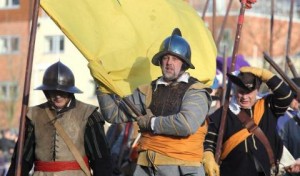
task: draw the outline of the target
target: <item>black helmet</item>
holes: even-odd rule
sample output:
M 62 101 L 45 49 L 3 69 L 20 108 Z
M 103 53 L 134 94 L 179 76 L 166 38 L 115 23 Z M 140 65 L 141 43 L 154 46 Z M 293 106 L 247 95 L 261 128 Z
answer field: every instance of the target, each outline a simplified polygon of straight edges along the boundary
M 186 40 L 181 37 L 181 33 L 179 29 L 177 28 L 176 27 L 173 31 L 172 35 L 165 39 L 162 43 L 160 47 L 160 51 L 156 54 L 154 55 L 152 59 L 152 63 L 157 66 L 159 66 L 159 62 L 161 61 L 162 57 L 166 55 L 166 54 L 170 54 L 174 55 L 178 57 L 189 66 L 187 67 L 193 69 L 195 68 L 193 64 L 191 62 L 191 51 L 190 46 Z
M 75 87 L 75 81 L 74 76 L 71 70 L 65 65 L 59 61 L 49 67 L 48 67 L 44 74 L 43 79 L 43 84 L 35 89 L 36 90 L 57 90 L 66 92 L 71 93 L 82 93 L 82 91 Z

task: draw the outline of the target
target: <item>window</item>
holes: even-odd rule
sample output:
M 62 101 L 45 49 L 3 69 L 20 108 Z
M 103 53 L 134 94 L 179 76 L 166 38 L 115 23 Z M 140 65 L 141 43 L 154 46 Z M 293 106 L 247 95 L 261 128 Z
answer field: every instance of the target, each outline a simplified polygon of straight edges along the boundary
M 14 54 L 19 52 L 19 38 L 14 36 L 0 36 L 0 54 Z
M 0 101 L 9 101 L 16 100 L 18 96 L 18 84 L 15 82 L 0 82 Z
M 0 0 L 0 9 L 14 8 L 18 8 L 20 4 L 19 0 Z
M 64 37 L 63 35 L 59 35 L 57 36 L 47 36 L 45 37 L 46 43 L 46 53 L 60 53 L 64 52 Z

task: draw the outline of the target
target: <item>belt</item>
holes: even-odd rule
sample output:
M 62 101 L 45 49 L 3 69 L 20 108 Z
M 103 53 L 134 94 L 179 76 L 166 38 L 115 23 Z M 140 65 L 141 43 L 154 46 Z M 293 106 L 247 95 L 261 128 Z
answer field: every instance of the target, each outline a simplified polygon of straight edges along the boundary
M 75 160 L 73 161 L 35 161 L 35 171 L 52 172 L 56 172 L 68 170 L 81 170 L 81 168 L 77 161 Z M 88 167 L 89 169 L 88 159 L 89 158 L 85 157 L 83 159 L 85 163 Z

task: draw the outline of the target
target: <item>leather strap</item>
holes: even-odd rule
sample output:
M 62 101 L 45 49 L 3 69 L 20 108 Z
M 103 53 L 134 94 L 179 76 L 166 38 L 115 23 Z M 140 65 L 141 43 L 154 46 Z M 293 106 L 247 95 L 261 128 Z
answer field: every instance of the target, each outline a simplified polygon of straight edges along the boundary
M 274 156 L 273 151 L 269 142 L 267 138 L 264 133 L 259 126 L 256 125 L 251 117 L 242 109 L 238 115 L 239 120 L 241 121 L 243 125 L 249 132 L 253 134 L 261 141 L 265 148 L 267 152 L 270 162 L 270 163 L 272 167 L 276 165 L 276 162 Z
M 244 128 L 239 131 L 235 133 L 231 136 L 223 143 L 222 147 L 221 160 L 224 160 L 231 151 L 239 144 L 243 141 L 249 136 L 252 134 L 245 128 Z M 253 119 L 255 123 L 255 124 L 259 124 L 262 117 L 264 113 L 264 99 L 259 99 L 256 104 L 255 102 L 254 109 Z
M 89 169 L 85 163 L 80 153 L 76 147 L 73 143 L 72 141 L 66 133 L 62 127 L 57 121 L 54 116 L 49 109 L 50 108 L 47 108 L 45 109 L 48 116 L 51 121 L 56 129 L 58 133 L 62 138 L 65 142 L 68 147 L 76 160 L 80 166 L 83 171 L 87 176 L 91 176 L 90 170 Z

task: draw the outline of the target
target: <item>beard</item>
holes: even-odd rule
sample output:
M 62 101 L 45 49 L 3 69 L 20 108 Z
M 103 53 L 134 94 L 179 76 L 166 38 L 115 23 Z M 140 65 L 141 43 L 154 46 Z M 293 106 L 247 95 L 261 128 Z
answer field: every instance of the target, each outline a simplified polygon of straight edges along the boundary
M 167 82 L 170 82 L 178 79 L 183 72 L 184 71 L 177 71 L 173 69 L 167 70 L 168 69 L 163 69 L 162 71 L 163 75 L 163 79 Z
M 171 81 L 175 80 L 177 77 L 175 73 L 164 73 L 163 76 L 164 80 L 168 82 Z

